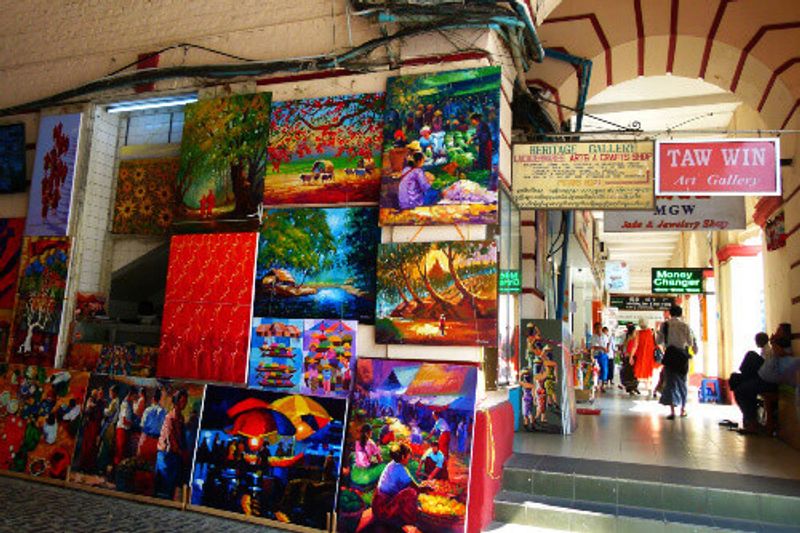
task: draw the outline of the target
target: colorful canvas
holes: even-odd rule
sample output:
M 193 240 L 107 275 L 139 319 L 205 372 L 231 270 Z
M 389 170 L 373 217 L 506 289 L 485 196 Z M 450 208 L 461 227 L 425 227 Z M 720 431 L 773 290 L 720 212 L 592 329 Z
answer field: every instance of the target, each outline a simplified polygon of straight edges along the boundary
M 70 217 L 71 201 L 81 122 L 81 113 L 65 115 L 45 116 L 41 118 L 31 185 L 25 234 L 35 236 L 66 236 Z
M 104 319 L 108 319 L 106 308 L 107 296 L 102 293 L 77 292 L 74 315 L 76 321 L 92 321 Z
M 306 208 L 286 210 L 270 210 L 264 218 L 260 233 L 255 292 L 254 314 L 261 317 L 314 318 L 338 318 L 371 323 L 374 319 L 375 293 L 375 259 L 381 231 L 377 226 L 377 210 L 373 208 Z
M 252 314 L 253 285 L 257 240 L 256 233 L 181 235 L 172 238 L 170 252 L 157 375 L 162 377 L 209 380 L 242 383 L 246 381 L 250 326 Z
M 497 346 L 497 291 L 498 277 L 496 244 L 492 241 L 463 241 L 459 242 L 381 244 L 379 248 L 378 261 L 378 288 L 376 324 L 376 342 L 392 344 L 464 345 Z
M 305 320 L 303 338 L 303 375 L 301 393 L 328 396 L 347 397 L 351 389 L 355 360 L 358 322 L 354 321 L 328 320 Z
M 36 477 L 66 479 L 81 418 L 81 410 L 89 377 L 89 373 L 53 369 L 37 366 L 11 365 L 0 365 L 0 435 L 2 442 L 0 449 L 0 469 L 27 474 Z
M 248 387 L 268 390 L 299 391 L 302 374 L 303 348 L 303 320 L 262 318 L 255 317 L 252 324 L 249 358 Z
M 25 124 L 0 125 L 0 194 L 23 192 L 25 188 L 25 181 L 26 161 Z
M 388 80 L 384 135 L 383 170 L 380 201 L 380 225 L 419 225 L 468 223 L 489 224 L 497 222 L 497 199 L 500 129 L 499 118 L 501 83 L 500 67 L 485 67 L 474 69 L 395 77 Z
M 191 471 L 191 458 L 196 442 L 204 389 L 203 385 L 161 380 L 93 374 L 90 378 L 83 413 L 69 477 L 70 482 L 110 490 L 177 501 L 181 501 L 183 487 L 187 485 Z
M 158 158 L 150 159 L 124 160 L 120 162 L 112 231 L 119 234 L 160 235 L 166 234 L 171 226 L 176 208 L 175 191 L 175 183 L 180 162 L 180 158 Z
M 553 319 L 522 319 L 522 327 L 521 352 L 523 356 L 520 384 L 523 392 L 522 401 L 523 422 L 526 430 L 553 433 L 561 433 L 564 426 L 562 418 L 565 402 L 565 371 L 563 363 L 562 321 Z
M 178 201 L 178 220 L 185 225 L 200 225 L 206 232 L 225 227 L 225 220 L 249 219 L 257 225 L 257 211 L 263 197 L 264 181 L 267 165 L 271 93 L 260 93 L 202 100 L 186 106 L 181 149 L 181 162 L 176 185 L 176 194 Z
M 9 362 L 53 366 L 55 357 L 62 315 L 69 263 L 70 239 L 65 237 L 26 237 L 23 242 L 14 318 L 9 345 Z
M 269 150 L 270 170 L 267 174 L 264 191 L 264 205 L 306 204 L 377 203 L 380 184 L 380 162 L 383 125 L 384 93 L 340 96 L 273 103 Z
M 132 344 L 110 344 L 76 343 L 71 345 L 65 364 L 66 368 L 90 371 L 95 373 L 124 376 L 151 377 L 155 375 L 156 361 L 159 348 Z
M 208 385 L 202 413 L 199 444 L 196 449 L 191 489 L 191 504 L 323 530 L 334 511 L 343 438 L 346 400 Z
M 357 364 L 356 380 L 347 429 L 338 510 L 339 532 L 374 531 L 403 531 L 407 525 L 425 533 L 464 532 L 477 380 L 477 367 L 463 364 L 429 363 L 361 358 Z
M 6 352 L 9 342 L 9 338 L 13 317 L 13 310 L 0 309 L 0 361 L 6 361 Z
M 0 219 L 0 309 L 8 309 L 13 308 L 17 285 L 21 251 L 25 222 L 24 218 Z

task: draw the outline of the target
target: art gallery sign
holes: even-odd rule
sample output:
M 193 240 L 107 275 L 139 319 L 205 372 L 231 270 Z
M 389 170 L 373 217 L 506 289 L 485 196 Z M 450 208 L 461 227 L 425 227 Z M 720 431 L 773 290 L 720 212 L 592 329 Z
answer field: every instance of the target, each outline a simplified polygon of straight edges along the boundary
M 685 196 L 657 196 L 654 211 L 605 211 L 604 216 L 604 232 L 668 231 L 696 231 L 738 230 L 746 228 L 744 199 L 740 196 L 703 197 Z
M 649 141 L 608 141 L 602 142 L 545 143 L 539 144 L 517 144 L 513 146 L 512 185 L 514 197 L 521 209 L 650 209 L 654 208 L 653 183 L 654 168 L 653 143 Z
M 705 279 L 711 273 L 711 269 L 697 268 L 652 268 L 651 273 L 652 285 L 651 292 L 655 294 L 703 294 L 706 292 L 705 287 Z
M 767 139 L 689 140 L 670 140 L 658 141 L 656 148 L 656 195 L 682 194 L 722 196 L 726 195 L 745 196 L 751 195 L 766 196 L 781 195 L 779 156 L 780 152 L 778 138 Z

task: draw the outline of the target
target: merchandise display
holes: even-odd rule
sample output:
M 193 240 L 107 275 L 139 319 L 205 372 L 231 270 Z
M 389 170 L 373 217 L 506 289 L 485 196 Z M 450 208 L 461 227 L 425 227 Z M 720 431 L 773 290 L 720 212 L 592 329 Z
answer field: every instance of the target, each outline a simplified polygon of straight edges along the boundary
M 158 158 L 150 159 L 124 160 L 120 162 L 114 209 L 112 232 L 119 234 L 154 235 L 163 235 L 167 233 L 172 223 L 176 209 L 175 184 L 180 162 L 180 158 Z
M 25 124 L 9 124 L 0 126 L 0 194 L 5 194 L 21 192 L 25 191 L 26 170 Z
M 124 376 L 151 377 L 155 375 L 156 362 L 158 355 L 158 347 L 139 346 L 131 343 L 123 344 L 72 343 L 65 364 L 66 368 L 90 371 L 94 373 Z
M 0 309 L 9 309 L 13 307 L 17 286 L 20 258 L 25 222 L 24 218 L 12 218 L 10 219 L 0 219 Z

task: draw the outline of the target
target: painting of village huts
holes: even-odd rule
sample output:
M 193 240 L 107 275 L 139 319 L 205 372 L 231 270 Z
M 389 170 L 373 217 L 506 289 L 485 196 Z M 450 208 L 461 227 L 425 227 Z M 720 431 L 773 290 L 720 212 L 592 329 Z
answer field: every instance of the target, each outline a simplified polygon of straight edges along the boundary
M 336 318 L 372 323 L 375 310 L 375 260 L 380 233 L 377 223 L 377 208 L 304 208 L 268 211 L 261 225 L 256 275 L 254 315 L 262 317 L 313 318 Z
M 257 212 L 262 199 L 267 162 L 271 93 L 244 94 L 203 100 L 186 106 L 181 146 L 181 161 L 176 182 L 176 196 L 178 201 L 175 230 L 180 232 L 203 231 L 225 231 L 234 228 L 257 228 Z
M 204 389 L 204 385 L 161 380 L 93 374 L 90 378 L 76 447 L 69 476 L 70 482 L 109 490 L 181 502 L 184 487 L 188 484 L 191 471 L 191 460 L 196 441 Z
M 299 392 L 302 373 L 303 320 L 263 318 L 255 317 L 252 323 L 251 340 L 249 358 L 248 387 L 269 390 L 278 390 Z
M 357 322 L 337 320 L 305 320 L 305 327 L 303 337 L 303 376 L 301 392 L 321 396 L 331 396 L 346 397 L 351 389 L 356 351 Z
M 500 67 L 483 67 L 482 68 L 389 78 L 387 88 L 380 204 L 380 225 L 419 225 L 467 223 L 484 224 L 496 222 L 497 216 L 497 198 L 499 141 Z
M 25 191 L 26 169 L 26 156 L 25 127 L 23 123 L 16 124 L 0 125 L 0 194 L 7 194 Z
M 346 399 L 322 398 L 288 393 L 224 387 L 208 385 L 205 398 L 198 445 L 196 449 L 191 489 L 191 505 L 216 509 L 323 530 L 334 511 L 344 434 Z
M 363 531 L 405 531 L 408 525 L 423 533 L 464 532 L 478 368 L 471 365 L 371 359 L 361 358 L 357 364 L 356 380 L 348 422 L 338 509 L 339 533 Z
M 69 265 L 70 239 L 66 237 L 24 237 L 21 256 L 13 325 L 11 329 L 8 350 L 8 362 L 32 365 L 54 366 L 55 358 L 62 315 Z
M 37 366 L 0 364 L 0 434 L 2 441 L 0 448 L 0 469 L 45 478 L 66 479 L 81 418 L 81 411 L 89 377 L 89 373 L 54 369 Z
M 380 245 L 378 257 L 378 285 L 376 327 L 376 342 L 390 344 L 464 345 L 485 346 L 497 346 L 497 249 L 494 241 L 460 241 L 431 243 L 389 243 Z
M 352 204 L 365 203 L 374 205 L 378 200 L 380 184 L 380 164 L 383 127 L 384 93 L 316 98 L 273 103 L 269 151 L 270 166 L 266 178 L 264 190 L 264 205 Z
M 40 121 L 28 206 L 25 235 L 34 236 L 66 236 L 68 233 L 73 185 L 81 126 L 81 113 L 63 115 L 43 116 Z

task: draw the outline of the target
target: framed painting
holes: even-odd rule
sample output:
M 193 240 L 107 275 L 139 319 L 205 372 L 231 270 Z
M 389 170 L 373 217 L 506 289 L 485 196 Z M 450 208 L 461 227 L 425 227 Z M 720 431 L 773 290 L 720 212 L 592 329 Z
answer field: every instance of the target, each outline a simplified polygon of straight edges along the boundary
M 409 344 L 497 346 L 497 298 L 498 274 L 497 249 L 495 241 L 459 241 L 431 243 L 392 243 L 380 245 L 378 257 L 378 279 L 376 325 L 376 342 L 387 344 Z
M 124 160 L 120 162 L 113 218 L 112 232 L 117 234 L 160 235 L 166 234 L 171 226 L 176 208 L 175 191 L 175 184 L 180 162 L 180 158 L 158 158 L 148 159 Z
M 320 530 L 326 530 L 329 517 L 334 512 L 340 466 L 347 403 L 345 399 L 323 398 L 286 393 L 214 386 L 208 385 L 202 412 L 199 443 L 196 448 L 191 486 L 191 505 L 264 518 Z
M 252 325 L 249 358 L 248 387 L 267 390 L 290 391 L 299 392 L 303 371 L 303 321 L 292 319 L 277 319 L 254 317 Z
M 269 152 L 270 168 L 265 181 L 263 204 L 268 205 L 280 205 L 377 204 L 379 195 L 383 125 L 384 93 L 338 96 L 280 102 L 273 102 Z
M 26 228 L 24 234 L 32 236 L 66 236 L 68 232 L 75 168 L 78 150 L 82 115 L 78 114 L 43 116 L 40 121 L 30 193 Z
M 25 127 L 23 123 L 16 124 L 0 125 L 0 194 L 16 193 L 25 191 L 26 171 L 26 154 Z
M 95 373 L 123 376 L 153 377 L 155 373 L 158 347 L 140 346 L 132 343 L 122 344 L 72 343 L 65 364 L 66 368 L 89 371 Z
M 25 218 L 12 218 L 8 219 L 0 218 L 0 309 L 8 309 L 13 308 L 17 285 L 21 251 L 25 222 Z
M 424 533 L 463 532 L 465 527 L 478 368 L 471 365 L 371 359 L 360 358 L 357 364 L 355 385 L 347 427 L 338 511 L 338 532 L 375 531 L 402 531 L 407 526 L 414 526 Z
M 70 248 L 70 239 L 65 237 L 25 237 L 23 243 L 14 317 L 9 344 L 9 362 L 36 365 L 53 366 L 55 358 L 61 323 L 68 272 Z
M 492 224 L 497 222 L 497 199 L 500 129 L 499 117 L 501 84 L 500 66 L 388 78 L 387 88 L 380 202 L 380 225 Z
M 204 389 L 204 385 L 172 381 L 93 374 L 90 378 L 68 481 L 76 484 L 180 502 L 191 473 L 191 458 L 196 442 Z
M 351 390 L 356 351 L 356 343 L 358 323 L 354 321 L 330 320 L 305 320 L 303 339 L 303 378 L 300 391 L 305 394 L 346 397 Z
M 267 162 L 269 136 L 271 93 L 257 93 L 202 100 L 186 106 L 181 146 L 181 161 L 176 183 L 176 194 L 178 206 L 175 229 L 179 231 L 227 231 L 242 227 L 254 229 L 258 226 L 257 212 L 262 200 Z
M 253 285 L 257 240 L 256 233 L 176 235 L 171 240 L 157 376 L 166 378 L 195 379 L 241 383 L 246 382 L 253 295 Z
M 0 434 L 3 438 L 3 444 L 0 448 L 0 469 L 26 474 L 35 477 L 66 479 L 81 419 L 81 411 L 89 377 L 88 373 L 54 369 L 31 365 L 0 365 Z
M 375 259 L 380 238 L 376 208 L 304 208 L 268 211 L 261 226 L 256 274 L 254 316 L 300 318 L 336 318 L 370 323 L 374 320 L 375 292 Z

